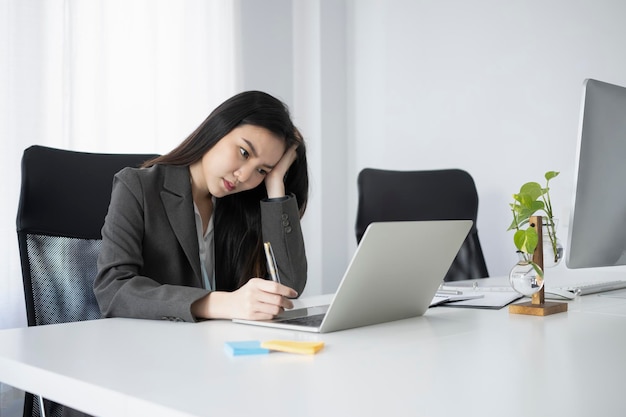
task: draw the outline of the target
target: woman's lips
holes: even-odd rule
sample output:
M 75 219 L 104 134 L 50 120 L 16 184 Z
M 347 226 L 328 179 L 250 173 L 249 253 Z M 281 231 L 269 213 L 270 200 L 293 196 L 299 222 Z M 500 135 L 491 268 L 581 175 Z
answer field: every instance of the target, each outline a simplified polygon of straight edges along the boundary
M 223 180 L 224 186 L 228 192 L 233 191 L 235 187 L 235 185 L 229 181 L 225 179 Z

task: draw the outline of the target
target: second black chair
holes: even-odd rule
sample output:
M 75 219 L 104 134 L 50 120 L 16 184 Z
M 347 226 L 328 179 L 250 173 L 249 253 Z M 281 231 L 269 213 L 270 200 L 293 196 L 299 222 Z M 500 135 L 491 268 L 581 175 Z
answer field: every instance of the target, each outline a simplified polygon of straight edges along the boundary
M 476 225 L 478 210 L 478 196 L 475 184 L 470 174 L 463 170 L 455 169 L 412 171 L 400 171 L 365 168 L 359 174 L 357 183 L 358 189 L 358 204 L 356 224 L 356 237 L 358 243 L 371 222 L 391 221 L 426 220 L 473 220 L 474 224 L 446 276 L 444 281 L 455 281 L 488 277 L 488 271 L 479 239 Z

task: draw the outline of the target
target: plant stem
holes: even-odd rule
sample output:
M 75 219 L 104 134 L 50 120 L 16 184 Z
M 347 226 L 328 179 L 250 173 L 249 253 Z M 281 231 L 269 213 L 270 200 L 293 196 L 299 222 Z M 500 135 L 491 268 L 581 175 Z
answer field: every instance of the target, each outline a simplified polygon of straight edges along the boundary
M 558 262 L 557 244 L 556 235 L 556 227 L 553 215 L 551 201 L 549 191 L 549 179 L 546 182 L 546 193 L 542 194 L 542 199 L 544 203 L 544 210 L 547 216 L 548 222 L 547 226 L 548 234 L 551 243 L 554 262 Z

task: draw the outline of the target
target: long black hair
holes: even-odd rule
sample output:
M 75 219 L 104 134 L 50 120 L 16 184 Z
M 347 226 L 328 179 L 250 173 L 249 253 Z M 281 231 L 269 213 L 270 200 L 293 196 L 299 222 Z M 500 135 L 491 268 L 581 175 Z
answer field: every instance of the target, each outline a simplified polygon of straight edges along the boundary
M 236 127 L 244 125 L 251 125 L 265 128 L 285 141 L 285 150 L 297 144 L 297 157 L 289 169 L 285 177 L 285 193 L 295 195 L 301 218 L 304 214 L 308 199 L 308 171 L 304 139 L 292 122 L 287 106 L 275 97 L 261 91 L 248 91 L 236 95 L 222 103 L 204 120 L 202 124 L 171 152 L 146 162 L 143 167 L 159 164 L 180 165 L 190 165 L 198 161 L 220 140 Z M 267 197 L 267 191 L 263 181 L 256 188 L 216 199 L 214 211 L 215 271 L 217 290 L 233 290 L 239 288 L 254 276 L 264 277 L 268 272 L 263 260 L 260 201 Z

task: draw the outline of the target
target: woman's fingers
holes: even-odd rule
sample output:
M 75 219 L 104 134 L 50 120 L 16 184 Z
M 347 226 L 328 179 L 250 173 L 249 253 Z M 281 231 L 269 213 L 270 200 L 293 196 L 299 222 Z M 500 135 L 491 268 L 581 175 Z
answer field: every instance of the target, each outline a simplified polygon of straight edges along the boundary
M 279 161 L 270 172 L 268 175 L 268 179 L 272 179 L 276 178 L 282 181 L 290 167 L 297 158 L 297 154 L 296 150 L 298 145 L 294 145 L 285 152 Z
M 269 319 L 279 314 L 286 309 L 293 308 L 293 302 L 286 297 L 296 297 L 298 292 L 288 287 L 278 283 L 258 278 L 253 278 L 243 287 L 236 291 L 243 299 L 241 303 L 242 309 L 239 313 L 245 318 L 258 319 Z
M 297 297 L 298 293 L 291 288 L 277 282 L 260 278 L 253 278 L 248 282 L 258 286 L 262 291 L 269 293 L 277 294 L 281 295 L 285 297 L 293 298 Z

